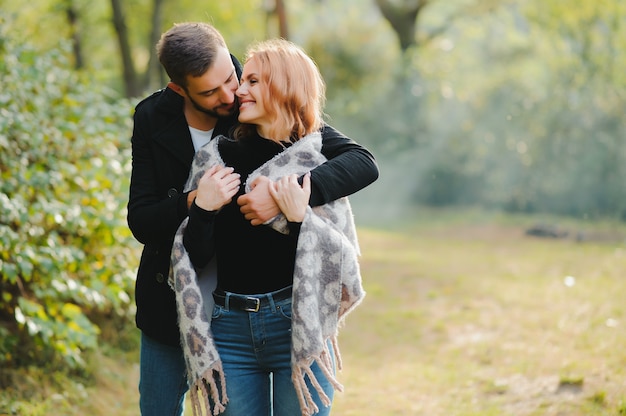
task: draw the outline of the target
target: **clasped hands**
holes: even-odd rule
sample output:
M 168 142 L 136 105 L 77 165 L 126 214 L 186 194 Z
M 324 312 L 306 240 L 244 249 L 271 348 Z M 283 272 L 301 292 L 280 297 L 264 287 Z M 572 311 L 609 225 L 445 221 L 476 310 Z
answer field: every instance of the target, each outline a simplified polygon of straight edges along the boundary
M 260 225 L 282 212 L 289 222 L 303 222 L 311 191 L 310 174 L 304 175 L 302 187 L 298 182 L 298 177 L 295 173 L 273 181 L 264 176 L 258 177 L 250 184 L 251 191 L 239 197 L 237 202 L 245 218 L 250 221 L 252 225 Z M 234 172 L 232 167 L 214 166 L 206 171 L 198 183 L 198 190 L 194 191 L 196 204 L 201 208 L 210 211 L 216 211 L 232 201 L 232 198 L 236 195 L 241 184 L 240 175 Z

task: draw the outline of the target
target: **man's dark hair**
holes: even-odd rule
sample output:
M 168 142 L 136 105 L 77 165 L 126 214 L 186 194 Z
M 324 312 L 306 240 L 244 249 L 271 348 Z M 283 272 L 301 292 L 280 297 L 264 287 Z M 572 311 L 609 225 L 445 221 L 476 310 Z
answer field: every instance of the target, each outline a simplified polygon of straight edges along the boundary
M 163 66 L 171 81 L 186 89 L 188 76 L 198 77 L 204 74 L 213 65 L 218 48 L 227 46 L 221 34 L 211 24 L 194 22 L 176 24 L 169 30 L 162 35 L 157 45 L 157 52 L 159 60 Z

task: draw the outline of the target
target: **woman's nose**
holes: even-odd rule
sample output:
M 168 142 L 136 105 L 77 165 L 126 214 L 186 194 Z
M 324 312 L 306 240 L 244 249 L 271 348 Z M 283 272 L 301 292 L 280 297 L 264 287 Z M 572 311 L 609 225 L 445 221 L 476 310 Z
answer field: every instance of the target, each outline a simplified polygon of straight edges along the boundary
M 241 84 L 237 89 L 235 93 L 239 97 L 246 94 L 247 93 L 247 89 L 244 86 L 244 84 Z

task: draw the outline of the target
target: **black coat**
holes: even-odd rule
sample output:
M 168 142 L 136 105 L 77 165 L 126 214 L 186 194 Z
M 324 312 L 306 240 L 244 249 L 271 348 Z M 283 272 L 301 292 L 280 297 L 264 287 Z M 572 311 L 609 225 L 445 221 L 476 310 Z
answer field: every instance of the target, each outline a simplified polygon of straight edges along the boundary
M 128 208 L 128 224 L 135 238 L 144 245 L 137 276 L 135 293 L 137 310 L 136 319 L 137 326 L 148 336 L 168 345 L 180 345 L 175 296 L 167 281 L 170 268 L 170 253 L 175 233 L 183 219 L 187 216 L 187 195 L 182 192 L 194 155 L 194 149 L 189 130 L 183 111 L 184 99 L 168 87 L 155 93 L 138 104 L 135 111 L 132 144 L 132 170 Z M 312 188 L 311 205 L 319 205 L 360 190 L 377 179 L 379 170 L 371 153 L 330 126 L 325 126 L 322 131 L 323 143 L 322 153 L 331 161 L 315 169 L 312 173 Z M 235 122 L 234 118 L 230 120 L 220 120 L 212 135 L 227 134 Z

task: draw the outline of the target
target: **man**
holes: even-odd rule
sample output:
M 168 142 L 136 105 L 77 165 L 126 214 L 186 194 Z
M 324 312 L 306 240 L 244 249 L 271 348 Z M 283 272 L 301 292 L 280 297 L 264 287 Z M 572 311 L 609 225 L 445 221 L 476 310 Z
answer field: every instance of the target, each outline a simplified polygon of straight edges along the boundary
M 238 107 L 235 96 L 241 74 L 241 65 L 228 51 L 223 38 L 216 29 L 206 23 L 185 23 L 176 25 L 162 36 L 157 46 L 159 58 L 170 78 L 168 86 L 140 102 L 136 108 L 132 141 L 133 162 L 128 209 L 128 224 L 136 239 L 144 244 L 136 282 L 137 326 L 142 331 L 140 367 L 140 407 L 143 415 L 181 415 L 187 386 L 182 350 L 180 346 L 175 297 L 167 282 L 170 265 L 170 255 L 174 235 L 195 197 L 195 191 L 182 193 L 195 152 L 215 136 L 228 133 L 237 121 Z M 367 150 L 328 125 L 322 129 L 323 144 L 322 153 L 330 160 L 311 172 L 311 192 L 310 205 L 317 206 L 355 192 L 377 180 L 378 170 L 373 157 Z M 269 193 L 269 179 L 261 178 L 253 184 L 253 190 L 237 200 L 246 218 L 254 225 L 261 225 L 279 212 Z

